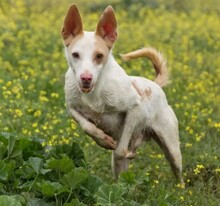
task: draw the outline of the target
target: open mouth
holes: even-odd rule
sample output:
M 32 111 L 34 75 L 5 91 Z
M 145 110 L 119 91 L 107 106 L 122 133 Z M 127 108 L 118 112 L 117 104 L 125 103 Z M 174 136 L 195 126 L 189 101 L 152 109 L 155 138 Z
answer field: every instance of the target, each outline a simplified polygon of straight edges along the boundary
M 92 91 L 93 87 L 93 85 L 88 84 L 90 85 L 84 84 L 80 86 L 81 91 L 84 93 L 88 93 Z

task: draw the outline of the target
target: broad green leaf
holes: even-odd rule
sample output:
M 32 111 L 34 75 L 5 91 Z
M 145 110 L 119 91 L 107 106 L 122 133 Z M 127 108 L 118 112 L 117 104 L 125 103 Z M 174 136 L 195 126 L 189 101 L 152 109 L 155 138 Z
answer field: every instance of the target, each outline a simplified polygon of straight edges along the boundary
M 67 174 L 65 174 L 61 180 L 61 183 L 63 183 L 63 185 L 68 187 L 72 189 L 75 189 L 76 188 L 85 181 L 88 176 L 88 175 L 85 169 L 81 168 L 76 168 L 74 169 L 70 172 Z
M 42 141 L 38 139 L 40 138 L 21 138 L 20 140 L 19 138 L 17 145 L 18 143 L 19 148 L 23 149 L 22 150 L 23 158 L 25 161 L 29 159 L 28 158 L 32 156 L 43 157 L 43 155 L 44 151 L 42 146 L 40 142 Z
M 3 159 L 6 154 L 7 148 L 3 143 L 3 142 L 0 141 L 0 160 Z
M 0 196 L 0 206 L 22 206 L 20 202 L 16 199 L 15 198 L 10 196 L 9 196 L 4 195 Z
M 122 198 L 123 193 L 123 188 L 119 185 L 114 184 L 112 185 L 105 184 L 100 187 L 98 192 L 96 193 L 97 203 L 100 205 L 113 205 L 119 203 L 119 202 Z
M 26 202 L 25 198 L 21 195 L 13 195 L 10 197 L 12 197 L 22 204 L 23 205 L 27 204 L 26 203 Z
M 96 193 L 101 185 L 103 184 L 103 181 L 97 176 L 92 176 L 92 175 L 88 177 L 83 184 L 83 186 L 85 190 L 88 194 L 88 195 L 92 195 Z
M 85 204 L 81 202 L 77 199 L 75 198 L 76 199 L 72 199 L 70 203 L 65 203 L 64 206 L 87 206 Z
M 50 169 L 54 169 L 59 172 L 67 173 L 71 171 L 74 167 L 73 161 L 67 156 L 65 156 L 63 155 L 61 159 L 57 159 L 51 158 L 48 160 L 47 161 L 46 167 Z
M 44 181 L 44 179 L 41 185 L 41 193 L 42 191 L 43 195 L 50 196 L 54 196 L 55 194 L 59 194 L 63 192 L 68 192 L 68 189 L 66 188 L 58 182 Z
M 28 160 L 28 162 L 37 175 L 39 175 L 41 170 L 43 167 L 43 160 L 41 158 L 35 157 L 30 157 Z
M 62 154 L 66 154 L 69 158 L 73 160 L 74 164 L 78 167 L 82 166 L 83 167 L 85 166 L 85 162 L 84 153 L 82 149 L 81 148 L 78 143 L 74 142 L 73 141 L 72 145 L 65 144 L 61 145 L 57 145 L 51 150 L 51 154 L 55 157 L 57 158 L 61 156 Z
M 10 160 L 10 161 L 6 163 L 5 168 L 5 169 L 9 175 L 10 176 L 12 176 L 14 173 L 16 167 L 16 163 L 15 160 Z
M 15 145 L 16 138 L 15 137 L 11 135 L 8 140 L 8 157 L 10 157 Z
M 28 201 L 26 206 L 51 206 L 55 204 L 51 204 L 47 203 L 43 200 L 35 198 L 33 198 L 29 200 Z
M 34 181 L 26 181 L 25 183 L 17 187 L 20 189 L 26 189 L 30 188 L 33 182 Z
M 71 155 L 75 165 L 78 167 L 84 167 L 85 165 L 85 160 L 84 153 L 82 149 L 78 143 L 74 142 L 73 141 L 71 151 Z
M 3 181 L 7 181 L 8 177 L 8 173 L 6 167 L 7 164 L 2 160 L 0 160 L 0 180 Z
M 15 146 L 13 150 L 10 155 L 11 158 L 14 158 L 21 155 L 22 153 L 22 152 L 21 148 Z
M 54 185 L 49 181 L 44 181 L 42 184 L 42 191 L 43 195 L 49 196 L 53 196 L 55 193 L 56 189 Z

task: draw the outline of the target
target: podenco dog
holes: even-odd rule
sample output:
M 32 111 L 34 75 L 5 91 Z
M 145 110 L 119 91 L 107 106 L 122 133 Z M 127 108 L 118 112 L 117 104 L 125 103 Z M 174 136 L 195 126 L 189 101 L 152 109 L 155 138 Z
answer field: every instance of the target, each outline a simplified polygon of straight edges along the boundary
M 176 177 L 183 183 L 182 174 L 182 159 L 179 142 L 178 127 L 178 123 L 175 114 L 167 102 L 166 97 L 161 87 L 166 85 L 169 79 L 165 61 L 161 53 L 152 48 L 144 48 L 124 55 L 123 58 L 127 60 L 139 57 L 146 57 L 151 60 L 156 71 L 156 78 L 154 82 L 150 80 L 140 77 L 128 76 L 115 60 L 111 52 L 114 44 L 117 38 L 117 24 L 113 8 L 109 6 L 105 9 L 99 21 L 95 32 L 89 32 L 83 31 L 83 27 L 80 15 L 76 6 L 71 5 L 66 15 L 62 31 L 62 36 L 64 41 L 66 58 L 68 62 L 69 68 L 66 74 L 65 83 L 65 97 L 68 110 L 73 119 L 78 122 L 82 129 L 95 140 L 97 144 L 104 148 L 113 150 L 112 161 L 112 166 L 114 177 L 117 178 L 120 172 L 125 171 L 128 167 L 129 159 L 134 158 L 136 148 L 145 140 L 152 138 L 160 145 L 163 150 L 165 155 L 171 166 Z

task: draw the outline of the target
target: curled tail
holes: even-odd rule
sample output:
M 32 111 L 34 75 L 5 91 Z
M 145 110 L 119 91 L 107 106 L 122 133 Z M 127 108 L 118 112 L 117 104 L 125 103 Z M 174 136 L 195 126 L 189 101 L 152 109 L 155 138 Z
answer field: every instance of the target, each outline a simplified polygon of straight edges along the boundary
M 145 57 L 151 60 L 152 63 L 156 72 L 156 77 L 154 81 L 160 86 L 162 87 L 166 86 L 169 82 L 170 78 L 169 77 L 169 73 L 167 69 L 167 63 L 163 56 L 160 52 L 153 48 L 144 48 L 122 55 L 121 56 L 124 61 L 134 59 L 141 57 Z

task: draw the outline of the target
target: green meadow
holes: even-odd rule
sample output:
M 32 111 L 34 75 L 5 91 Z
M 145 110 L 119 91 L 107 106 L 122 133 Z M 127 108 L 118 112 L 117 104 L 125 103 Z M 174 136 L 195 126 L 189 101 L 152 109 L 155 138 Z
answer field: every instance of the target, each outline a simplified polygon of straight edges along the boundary
M 216 0 L 207 1 L 203 0 L 142 0 L 138 1 L 132 0 L 93 1 L 83 0 L 74 1 L 48 0 L 24 0 L 8 1 L 0 0 L 0 206 L 81 206 L 86 205 L 119 206 L 220 206 L 220 2 Z M 128 171 L 122 174 L 118 181 L 114 181 L 111 174 L 111 152 L 103 149 L 96 145 L 92 139 L 84 134 L 80 127 L 68 115 L 65 107 L 64 94 L 64 76 L 67 69 L 67 64 L 64 56 L 62 39 L 60 33 L 65 15 L 68 8 L 71 3 L 77 4 L 83 20 L 85 30 L 94 30 L 101 14 L 105 7 L 110 4 L 114 7 L 118 24 L 119 37 L 114 47 L 113 54 L 117 60 L 129 74 L 143 76 L 154 80 L 154 70 L 150 62 L 145 59 L 140 59 L 129 62 L 124 62 L 120 59 L 120 55 L 143 47 L 152 46 L 161 51 L 167 59 L 172 79 L 172 83 L 164 89 L 168 100 L 175 112 L 179 121 L 181 147 L 183 158 L 183 172 L 185 183 L 185 188 L 176 182 L 168 164 L 160 148 L 152 141 L 142 145 L 138 151 L 136 159 L 132 161 Z

